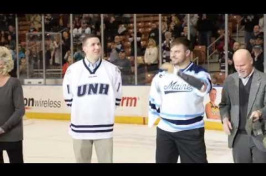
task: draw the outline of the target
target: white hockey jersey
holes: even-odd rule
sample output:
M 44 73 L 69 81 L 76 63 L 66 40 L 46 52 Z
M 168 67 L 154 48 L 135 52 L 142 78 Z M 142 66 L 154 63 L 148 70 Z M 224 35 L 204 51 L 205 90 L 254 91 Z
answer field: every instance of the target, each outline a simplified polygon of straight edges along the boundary
M 207 88 L 205 92 L 201 92 L 197 89 L 191 86 L 178 76 L 177 75 L 177 69 L 174 69 L 174 74 L 171 74 L 164 71 L 160 72 L 154 77 L 151 85 L 149 101 L 149 114 L 148 112 L 149 119 L 148 126 L 151 127 L 159 117 L 161 119 L 158 125 L 158 127 L 166 131 L 171 132 L 175 132 L 194 129 L 204 127 L 203 114 L 204 116 L 204 105 L 203 103 L 204 97 L 212 88 L 210 75 L 201 67 L 196 65 L 191 62 L 186 68 L 182 70 L 185 74 L 191 75 L 200 79 L 207 84 Z
M 68 68 L 64 77 L 63 84 L 63 93 L 65 101 L 67 106 L 71 107 L 71 122 L 69 130 L 69 134 L 76 139 L 98 139 L 111 138 L 113 134 L 115 111 L 116 106 L 120 105 L 122 94 L 122 90 L 121 73 L 119 69 L 114 65 L 105 60 L 101 60 L 98 66 L 93 70 L 89 70 L 91 69 L 87 66 L 88 61 L 84 59 L 73 64 Z

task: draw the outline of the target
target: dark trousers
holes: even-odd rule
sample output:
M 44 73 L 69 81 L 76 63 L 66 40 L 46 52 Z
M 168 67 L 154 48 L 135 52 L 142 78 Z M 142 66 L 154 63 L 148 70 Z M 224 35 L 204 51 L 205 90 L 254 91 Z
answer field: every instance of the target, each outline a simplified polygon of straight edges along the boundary
M 17 141 L 19 142 L 0 142 L 0 146 L 1 150 L 0 149 L 1 154 L 0 155 L 0 163 L 4 163 L 3 156 L 3 150 L 6 150 L 9 160 L 10 163 L 24 163 L 23 158 L 23 145 L 22 141 Z
M 177 163 L 179 157 L 180 155 L 181 163 L 207 163 L 206 146 L 205 147 L 204 135 L 205 129 L 203 128 L 196 129 L 177 132 L 173 133 L 165 131 L 157 127 L 156 150 L 156 163 Z
M 234 142 L 233 151 L 232 149 L 233 155 L 233 159 L 235 163 L 266 163 L 266 152 L 263 152 L 258 149 L 255 145 L 251 137 L 246 134 L 237 134 L 235 139 Z

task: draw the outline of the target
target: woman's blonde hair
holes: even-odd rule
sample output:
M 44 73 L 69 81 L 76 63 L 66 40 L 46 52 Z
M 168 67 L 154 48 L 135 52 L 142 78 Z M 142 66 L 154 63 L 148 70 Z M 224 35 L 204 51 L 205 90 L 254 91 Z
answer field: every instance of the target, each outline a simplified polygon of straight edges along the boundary
M 2 46 L 0 46 L 0 61 L 3 61 L 4 63 L 4 68 L 2 69 L 0 69 L 0 74 L 2 75 L 6 75 L 12 70 L 14 66 L 14 61 L 13 63 L 11 51 L 7 48 Z
M 150 38 L 149 37 L 148 46 L 151 46 L 156 47 L 156 41 L 154 39 Z

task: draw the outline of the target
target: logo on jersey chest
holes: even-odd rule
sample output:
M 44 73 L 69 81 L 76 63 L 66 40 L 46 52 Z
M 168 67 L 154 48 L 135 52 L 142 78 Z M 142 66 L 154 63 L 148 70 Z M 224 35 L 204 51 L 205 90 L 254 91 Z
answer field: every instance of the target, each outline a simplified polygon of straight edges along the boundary
M 108 95 L 109 87 L 109 85 L 107 84 L 97 83 L 93 83 L 95 84 L 87 84 L 79 86 L 78 87 L 77 92 L 77 96 L 80 97 L 86 95 L 92 95 L 103 94 Z
M 182 92 L 190 92 L 194 89 L 191 86 L 183 82 L 179 81 L 180 82 L 176 81 L 171 81 L 169 84 L 164 86 L 164 90 L 165 94 L 173 93 Z

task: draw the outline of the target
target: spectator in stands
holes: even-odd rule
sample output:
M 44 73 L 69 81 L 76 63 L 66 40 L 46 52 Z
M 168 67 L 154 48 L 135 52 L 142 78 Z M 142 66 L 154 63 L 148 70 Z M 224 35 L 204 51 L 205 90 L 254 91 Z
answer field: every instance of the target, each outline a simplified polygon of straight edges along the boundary
M 57 66 L 61 65 L 61 58 L 62 58 L 61 56 L 62 52 L 61 54 L 60 39 L 60 35 L 56 35 L 54 40 L 52 40 L 51 47 L 51 56 L 52 62 L 51 64 L 55 66 Z
M 165 33 L 165 40 L 162 45 L 162 63 L 168 62 L 172 61 L 170 59 L 170 45 L 173 39 L 172 37 L 172 33 L 168 31 L 168 32 Z
M 245 32 L 244 36 L 245 34 L 245 39 L 246 49 L 248 49 L 251 53 L 252 47 L 250 43 L 250 41 L 254 27 L 254 26 L 258 24 L 259 20 L 258 16 L 256 15 L 251 14 L 247 14 L 243 16 L 243 21 L 242 19 L 241 24 L 245 26 Z
M 218 51 L 219 56 L 220 68 L 222 72 L 225 72 L 225 43 L 224 30 L 222 29 L 221 28 L 219 34 L 224 36 L 217 41 L 216 48 L 217 52 Z M 232 64 L 233 62 L 233 58 L 232 60 L 233 54 L 233 46 L 235 42 L 235 41 L 231 36 L 229 30 L 228 33 L 228 68 L 229 74 L 232 73 L 234 69 Z M 229 71 L 230 70 L 232 71 Z
M 114 38 L 117 34 L 119 24 L 116 20 L 115 16 L 113 15 L 112 14 L 109 18 L 109 20 L 105 23 L 107 32 L 107 36 L 109 36 L 112 42 L 113 40 L 114 42 Z
M 241 46 L 239 42 L 234 42 L 232 51 L 230 47 L 228 50 L 228 74 L 232 74 L 232 73 L 236 72 L 233 60 L 233 55 L 239 48 L 240 50 L 240 46 Z
M 76 62 L 83 59 L 85 56 L 85 55 L 82 49 L 82 45 L 80 45 L 82 44 L 78 45 L 76 50 L 73 55 L 74 61 L 75 62 Z M 70 56 L 70 50 L 68 51 L 69 53 Z
M 217 90 L 214 88 L 212 88 L 209 94 L 210 102 L 208 102 L 205 106 L 205 111 L 207 119 L 220 119 L 220 115 L 219 106 L 215 103 L 217 94 Z
M 142 46 L 141 45 L 141 35 L 142 35 L 138 30 L 137 32 L 137 56 L 142 56 L 144 55 L 141 50 Z M 130 33 L 129 37 L 128 39 L 131 44 L 131 54 L 129 55 L 133 56 L 135 55 L 134 50 L 135 52 L 134 48 L 135 50 L 134 43 L 134 33 Z
M 8 44 L 7 36 L 8 34 L 3 31 L 1 31 L 0 41 L 0 45 L 2 46 L 6 46 L 4 45 Z
M 167 22 L 162 22 L 162 30 L 161 28 L 162 32 L 162 41 L 165 41 L 165 34 L 168 30 L 168 27 Z
M 62 31 L 62 30 L 66 29 L 69 23 L 69 14 L 59 14 L 59 18 L 58 21 L 59 27 L 58 31 Z M 56 30 L 55 32 L 57 32 Z
M 73 32 L 76 28 L 77 31 L 81 26 L 81 21 L 79 16 L 75 16 L 74 18 L 73 25 Z
M 26 59 L 27 58 L 23 57 L 20 59 L 19 72 L 19 79 L 23 80 L 23 79 L 27 77 L 27 64 Z
M 8 27 L 8 34 L 11 35 L 11 40 L 15 40 L 14 41 L 16 40 L 16 35 L 14 26 L 10 25 Z
M 62 47 L 62 56 L 64 56 L 69 49 L 70 51 L 70 40 L 69 33 L 66 31 L 63 32 Z M 63 65 L 65 62 L 64 60 Z
M 10 50 L 5 47 L 0 47 L 0 106 L 0 110 L 1 114 L 0 119 L 0 152 L 6 151 L 8 155 L 10 163 L 23 163 L 23 125 L 22 123 L 25 112 L 23 92 L 22 87 L 19 80 L 10 76 L 8 73 L 12 70 L 14 65 L 10 51 Z
M 68 67 L 72 64 L 73 64 L 73 59 L 70 55 L 70 57 L 68 57 L 67 61 L 63 66 L 62 68 L 63 78 L 65 74 Z
M 262 36 L 258 36 L 255 40 L 254 45 L 261 45 L 263 50 L 264 46 L 264 37 Z
M 158 46 L 157 48 L 156 43 L 154 39 L 150 38 L 148 42 L 148 45 L 145 51 L 144 60 L 147 67 L 147 71 L 151 73 L 155 73 L 158 69 Z
M 63 59 L 66 61 L 65 63 L 67 62 L 68 57 L 70 57 L 71 56 L 71 51 L 69 50 L 66 53 Z M 73 57 L 74 58 L 74 56 Z M 75 51 L 75 50 L 74 51 Z M 74 54 L 73 54 L 74 55 Z M 73 59 L 74 60 L 74 59 Z M 75 61 L 74 62 L 75 62 Z
M 120 50 L 115 42 L 111 42 L 111 48 L 109 48 L 110 58 L 109 56 L 108 61 L 112 62 L 111 63 L 115 62 L 115 60 L 119 59 L 119 57 L 118 53 L 119 53 L 121 49 Z
M 8 33 L 7 40 L 8 44 L 10 48 L 10 49 L 14 50 L 16 47 L 16 40 L 12 40 L 12 36 L 9 34 Z
M 253 66 L 258 70 L 262 72 L 264 72 L 264 55 L 263 50 L 261 45 L 254 45 L 253 48 L 251 56 L 252 56 L 253 60 Z
M 199 45 L 205 45 L 207 48 L 211 43 L 211 39 L 212 33 L 214 26 L 213 22 L 210 20 L 206 14 L 200 14 L 199 17 L 197 24 L 197 29 L 199 33 Z M 210 53 L 212 52 L 210 49 Z
M 151 30 L 149 34 L 149 38 L 148 36 L 149 40 L 151 37 L 156 43 L 157 46 L 159 43 L 159 29 L 157 27 L 156 23 L 152 23 L 151 26 Z
M 233 52 L 235 52 L 239 49 L 241 48 L 241 44 L 240 43 L 236 41 L 235 43 L 234 41 L 233 48 Z
M 51 15 L 52 14 L 46 14 L 44 20 L 45 27 L 45 31 L 50 32 L 52 31 L 53 23 L 52 25 L 53 19 Z
M 114 39 L 114 41 L 116 48 L 118 51 L 118 52 L 122 49 L 124 49 L 122 43 L 121 39 L 119 35 L 116 35 Z
M 175 27 L 173 35 L 175 39 L 176 38 L 181 37 L 181 33 L 183 32 L 183 26 L 182 26 L 184 15 L 176 14 L 178 15 L 172 16 L 172 23 L 173 23 L 175 24 L 174 29 Z
M 173 22 L 171 22 L 169 26 L 169 32 L 171 32 L 173 37 L 173 38 L 177 38 L 181 36 L 182 28 L 181 30 L 179 26 L 178 26 Z
M 81 27 L 77 29 L 78 28 L 74 28 L 73 31 L 73 37 L 78 38 L 82 35 L 85 34 L 91 34 L 91 28 L 89 26 L 87 21 L 83 20 L 82 19 Z
M 119 59 L 116 60 L 112 63 L 115 64 L 120 69 L 122 78 L 122 84 L 124 85 L 128 85 L 132 83 L 131 80 L 132 75 L 131 64 L 129 59 L 127 59 L 125 51 L 122 49 L 121 51 L 120 49 L 119 55 Z
M 42 30 L 41 29 L 41 25 L 42 27 L 41 22 L 41 18 L 40 14 L 33 14 L 30 19 L 31 25 L 31 26 L 37 30 L 38 31 Z
M 228 48 L 228 74 L 229 74 L 233 73 L 235 69 L 231 67 L 233 67 L 233 60 L 232 62 L 233 53 L 232 49 Z M 225 59 L 225 55 L 226 51 L 224 50 L 223 52 L 219 53 L 219 58 L 218 60 L 220 64 L 220 71 L 225 73 L 225 61 L 226 63 Z M 225 50 L 225 47 L 224 48 Z
M 127 30 L 127 29 L 124 24 L 120 24 L 118 30 L 118 32 L 117 32 L 119 36 L 122 36 L 126 34 Z
M 250 48 L 246 48 L 251 52 L 253 47 L 256 43 L 257 38 L 263 38 L 261 39 L 265 38 L 263 36 L 263 32 L 260 32 L 260 28 L 259 25 L 255 25 L 253 29 L 253 33 L 251 33 L 251 38 L 249 42 L 251 43 L 247 46 Z

